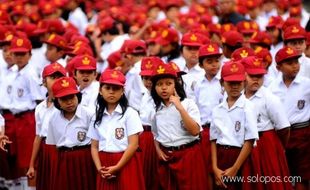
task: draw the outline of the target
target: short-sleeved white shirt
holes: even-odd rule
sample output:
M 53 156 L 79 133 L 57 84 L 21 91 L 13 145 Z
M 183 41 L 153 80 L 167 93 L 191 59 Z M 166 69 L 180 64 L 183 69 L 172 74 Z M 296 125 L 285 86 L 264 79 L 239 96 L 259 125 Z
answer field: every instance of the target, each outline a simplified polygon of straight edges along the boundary
M 290 126 L 290 124 L 287 117 L 282 104 L 280 101 L 280 99 L 273 94 L 266 88 L 262 86 L 253 96 L 248 99 L 254 104 L 254 106 L 258 113 L 257 123 L 258 129 L 258 131 L 265 131 L 273 129 L 279 130 Z
M 82 100 L 80 104 L 87 107 L 95 112 L 97 99 L 99 91 L 100 83 L 97 81 L 93 81 L 91 84 L 79 92 L 83 93 L 82 94 Z
M 269 88 L 271 92 L 280 98 L 280 100 L 284 106 L 285 111 L 289 121 L 291 125 L 292 124 L 308 121 L 310 117 L 310 79 L 305 77 L 303 77 L 298 74 L 289 87 L 286 87 L 286 86 L 283 81 L 282 76 L 283 75 L 279 75 L 274 82 L 270 84 Z
M 12 106 L 12 86 L 15 80 L 17 73 L 17 66 L 15 65 L 13 66 L 7 69 L 7 67 L 3 69 L 0 78 L 0 101 L 0 109 L 10 109 Z
M 110 152 L 122 152 L 126 150 L 128 146 L 128 137 L 135 134 L 139 133 L 143 131 L 143 127 L 138 114 L 135 110 L 130 107 L 128 107 L 126 111 L 122 117 L 122 109 L 119 104 L 114 111 L 110 114 L 105 110 L 100 124 L 95 126 L 93 125 L 95 119 L 94 117 L 92 123 L 87 134 L 89 138 L 99 141 L 99 151 Z
M 46 137 L 48 132 L 48 130 L 49 120 L 51 116 L 57 109 L 52 105 L 49 107 L 47 107 L 47 101 L 46 99 L 43 101 L 36 107 L 35 112 L 36 130 L 36 135 L 40 136 L 41 137 Z
M 141 105 L 140 108 L 139 113 L 141 120 L 142 124 L 145 125 L 151 126 L 152 124 L 152 117 L 154 116 L 155 112 L 155 105 L 153 100 L 149 92 L 147 91 L 143 96 L 141 101 Z
M 75 26 L 78 30 L 81 35 L 83 35 L 85 34 L 88 23 L 88 21 L 87 17 L 80 7 L 77 8 L 71 12 L 70 13 L 68 18 L 68 22 L 69 22 Z
M 178 146 L 189 143 L 199 138 L 199 136 L 193 136 L 187 131 L 185 127 L 181 116 L 179 112 L 173 104 L 166 106 L 163 103 L 160 108 L 156 112 L 152 122 L 152 128 L 154 135 L 155 139 L 164 146 L 168 147 L 171 146 Z M 200 114 L 197 106 L 192 99 L 184 99 L 181 103 L 189 115 L 199 126 L 201 131 L 202 129 L 200 119 Z
M 210 128 L 210 140 L 216 140 L 216 143 L 222 145 L 227 145 L 231 146 L 242 147 L 245 140 L 258 139 L 257 119 L 257 115 L 254 111 L 255 109 L 252 103 L 242 94 L 235 103 L 230 109 L 226 100 L 219 105 L 214 108 L 212 112 L 212 120 Z
M 79 105 L 74 116 L 71 120 L 66 119 L 63 114 L 60 110 L 55 111 L 51 116 L 49 121 L 48 132 L 46 142 L 47 144 L 56 145 L 58 148 L 63 146 L 68 147 L 81 146 L 85 145 L 90 144 L 90 138 L 87 137 L 87 132 L 91 124 L 91 120 L 94 115 L 95 114 L 86 107 Z
M 195 100 L 194 90 L 197 83 L 203 79 L 205 74 L 205 72 L 202 68 L 201 69 L 197 63 L 194 67 L 189 70 L 187 67 L 183 68 L 182 70 L 186 72 L 188 74 L 183 75 L 182 78 L 184 82 L 184 88 L 186 92 L 187 97 L 192 99 Z

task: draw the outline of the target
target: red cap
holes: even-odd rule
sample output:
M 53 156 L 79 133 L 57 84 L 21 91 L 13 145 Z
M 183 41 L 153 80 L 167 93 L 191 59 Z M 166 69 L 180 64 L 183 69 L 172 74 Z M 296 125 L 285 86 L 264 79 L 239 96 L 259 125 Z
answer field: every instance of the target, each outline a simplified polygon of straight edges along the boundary
M 115 20 L 111 17 L 109 16 L 99 21 L 99 25 L 100 29 L 102 32 L 108 30 L 112 28 L 115 22 Z
M 146 43 L 144 41 L 140 40 L 125 40 L 121 48 L 120 47 L 120 52 L 122 53 L 129 54 L 146 53 Z
M 233 31 L 237 31 L 237 27 L 231 23 L 224 23 L 226 24 L 222 24 L 221 27 L 221 32 L 222 34 L 226 32 Z
M 284 23 L 283 23 L 282 27 L 282 31 L 284 31 L 289 27 L 294 25 L 298 25 L 299 27 L 300 23 L 299 19 L 291 17 L 289 17 L 289 19 L 288 17 Z
M 259 0 L 247 0 L 245 4 L 246 8 L 249 9 L 253 9 L 260 6 L 262 2 Z
M 175 69 L 174 70 L 171 64 L 166 64 L 162 62 L 162 63 L 157 64 L 154 69 L 153 72 L 153 76 L 156 77 L 160 76 L 165 75 L 176 77 L 177 77 L 177 73 Z
M 302 4 L 302 1 L 300 0 L 290 0 L 289 2 L 290 6 L 298 6 Z
M 60 35 L 64 34 L 65 32 L 65 28 L 60 19 L 48 19 L 47 21 L 46 19 L 47 25 L 47 31 L 50 33 L 56 33 Z
M 281 16 L 271 16 L 269 19 L 268 23 L 266 27 L 266 29 L 274 27 L 281 29 L 284 22 Z
M 285 30 L 283 35 L 284 41 L 298 39 L 305 39 L 306 37 L 306 30 L 302 27 L 298 25 L 293 25 L 295 26 L 291 26 L 287 28 L 285 29 L 287 30 Z
M 189 32 L 189 33 L 184 34 L 181 40 L 181 45 L 186 46 L 199 46 L 203 45 L 203 38 L 205 37 L 200 34 L 194 33 Z
M 245 79 L 245 69 L 243 65 L 239 62 L 236 62 L 232 61 L 230 62 L 226 62 L 222 67 L 221 74 L 221 78 L 225 81 L 244 81 Z
M 239 48 L 234 51 L 231 56 L 232 58 L 232 60 L 237 61 L 242 60 L 242 59 L 250 56 L 254 56 L 255 54 L 254 50 L 250 48 L 246 47 L 241 47 L 243 48 Z
M 11 42 L 10 51 L 13 52 L 27 52 L 31 51 L 32 47 L 30 40 L 28 38 L 20 37 L 15 37 L 17 38 L 13 38 L 13 40 Z
M 74 46 L 72 50 L 66 51 L 66 54 L 72 57 L 80 55 L 88 55 L 93 57 L 93 53 L 91 48 L 90 48 L 88 44 L 82 44 L 80 45 Z
M 301 16 L 302 12 L 302 10 L 300 6 L 293 6 L 295 7 L 290 7 L 289 12 L 290 17 L 294 17 Z
M 53 2 L 48 2 L 46 1 L 40 5 L 40 10 L 43 15 L 48 15 L 52 14 L 56 12 L 56 8 L 57 8 Z
M 267 65 L 265 65 L 266 67 L 270 65 L 271 65 L 272 61 L 272 56 L 268 49 L 260 47 L 259 47 L 255 49 L 255 54 L 257 57 L 262 59 L 264 63 L 267 63 Z
M 75 57 L 69 62 L 72 62 L 74 65 L 75 70 L 96 70 L 96 59 L 91 56 L 87 55 L 80 55 Z
M 109 66 L 108 67 L 109 69 L 113 69 L 117 67 L 122 66 L 124 64 L 121 59 L 121 55 L 120 51 L 116 51 L 112 53 L 108 56 L 107 61 Z
M 221 25 L 220 24 L 216 24 L 212 23 L 208 25 L 207 28 L 208 28 L 210 33 L 222 34 L 221 33 Z
M 141 70 L 140 75 L 143 76 L 152 76 L 153 74 L 153 70 L 155 69 L 156 65 L 160 64 L 164 64 L 162 60 L 158 57 L 152 56 L 154 57 L 144 57 L 141 62 Z
M 243 37 L 239 32 L 235 31 L 227 31 L 229 32 L 225 32 L 222 36 L 222 40 L 221 38 L 223 44 L 226 44 L 230 46 L 235 46 L 239 43 L 242 44 L 243 42 Z
M 270 46 L 272 42 L 271 36 L 266 32 L 258 31 L 260 32 L 255 32 L 252 36 L 250 40 L 249 39 L 250 44 L 262 44 L 268 46 Z
M 178 76 L 180 76 L 188 73 L 185 72 L 180 70 L 179 66 L 174 62 L 171 61 L 166 64 L 172 65 L 170 66 L 174 69 Z
M 172 28 L 167 28 L 169 29 L 164 29 L 156 40 L 157 44 L 158 42 L 159 44 L 164 46 L 169 44 L 173 42 L 178 42 L 179 40 L 178 32 L 174 29 Z
M 220 51 L 220 49 L 218 45 L 218 44 L 210 42 L 211 43 L 208 43 L 200 47 L 199 52 L 199 59 L 200 57 L 211 56 L 220 56 L 223 54 Z
M 53 83 L 52 90 L 54 97 L 58 98 L 74 94 L 77 94 L 79 92 L 77 88 L 77 85 L 74 79 L 70 77 L 62 77 L 58 79 Z
M 0 10 L 0 24 L 10 24 L 12 22 L 10 17 L 8 13 L 6 11 L 2 10 Z
M 237 28 L 240 33 L 247 34 L 251 34 L 259 30 L 257 23 L 254 21 L 240 21 L 242 22 L 238 22 L 237 27 Z
M 267 72 L 263 63 L 262 59 L 259 58 L 255 56 L 250 56 L 243 59 L 242 59 L 241 63 L 244 65 L 246 73 L 250 74 L 251 75 L 255 75 L 266 74 Z
M 51 75 L 57 72 L 61 73 L 64 76 L 66 76 L 67 71 L 66 70 L 63 66 L 56 62 L 51 64 L 50 64 L 44 67 L 42 74 L 43 78 L 47 78 L 46 77 Z
M 49 35 L 48 39 L 43 41 L 44 42 L 51 45 L 55 46 L 62 49 L 66 49 L 67 43 L 64 37 L 61 36 L 53 33 L 54 34 Z
M 115 85 L 124 86 L 126 81 L 126 79 L 122 72 L 115 70 L 108 69 L 103 72 L 102 73 L 99 81 L 100 83 L 111 84 Z
M 276 54 L 275 59 L 276 63 L 279 64 L 285 61 L 286 60 L 294 58 L 298 58 L 301 57 L 301 54 L 300 54 L 295 50 L 289 47 L 283 47 L 283 48 L 279 50 Z

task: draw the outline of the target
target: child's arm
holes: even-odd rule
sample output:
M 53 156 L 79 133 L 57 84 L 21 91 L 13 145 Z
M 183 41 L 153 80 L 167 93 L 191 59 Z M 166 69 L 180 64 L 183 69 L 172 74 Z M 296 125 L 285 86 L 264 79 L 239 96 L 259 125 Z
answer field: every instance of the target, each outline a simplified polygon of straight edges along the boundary
M 154 141 L 154 142 L 157 154 L 160 160 L 167 161 L 169 158 L 169 156 L 168 156 L 160 149 L 159 142 L 155 140 Z
M 28 171 L 27 172 L 26 176 L 31 179 L 35 176 L 35 172 L 34 165 L 37 158 L 38 153 L 40 149 L 40 146 L 42 138 L 40 136 L 36 135 L 36 136 L 33 143 L 33 147 L 32 151 L 31 158 Z
M 227 187 L 222 180 L 222 177 L 224 172 L 220 169 L 217 166 L 217 157 L 216 142 L 217 141 L 213 140 L 211 142 L 211 156 L 212 166 L 214 173 L 214 174 L 216 185 L 221 186 L 225 188 Z
M 99 148 L 99 144 L 98 140 L 96 140 L 92 139 L 91 142 L 91 152 L 92 158 L 96 167 L 96 168 L 98 172 L 99 173 L 100 173 L 102 177 L 104 177 L 102 172 L 105 167 L 103 166 L 101 166 L 101 162 L 99 157 L 99 153 L 98 153 L 99 151 L 98 146 Z
M 283 129 L 279 130 L 278 129 L 277 134 L 284 148 L 286 148 L 290 135 L 290 128 L 285 128 Z
M 242 147 L 241 151 L 238 157 L 233 166 L 229 168 L 224 171 L 224 175 L 227 176 L 231 177 L 236 176 L 237 173 L 240 168 L 244 162 L 251 152 L 252 148 L 253 148 L 254 140 L 245 140 L 245 142 Z

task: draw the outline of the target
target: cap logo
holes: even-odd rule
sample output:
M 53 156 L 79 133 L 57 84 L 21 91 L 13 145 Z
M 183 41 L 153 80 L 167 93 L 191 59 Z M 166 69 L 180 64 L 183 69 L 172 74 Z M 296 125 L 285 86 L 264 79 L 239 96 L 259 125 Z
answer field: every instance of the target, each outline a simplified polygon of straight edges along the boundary
M 252 7 L 253 5 L 253 1 L 248 1 L 247 4 L 248 6 Z
M 123 62 L 120 60 L 116 62 L 116 66 L 119 66 L 123 65 Z
M 51 34 L 48 39 L 49 43 L 51 41 L 56 37 L 55 34 Z
M 65 42 L 62 40 L 58 43 L 62 46 L 65 46 Z
M 215 50 L 215 48 L 211 45 L 209 45 L 207 49 L 209 53 L 210 52 L 214 52 Z
M 64 79 L 65 80 L 62 80 L 61 86 L 66 88 L 67 87 L 69 86 L 69 81 L 68 81 Z
M 256 54 L 260 52 L 261 52 L 262 48 L 262 47 L 259 46 L 254 50 Z
M 298 33 L 300 31 L 297 27 L 296 29 L 296 26 L 294 26 L 291 32 L 294 33 Z
M 258 27 L 257 23 L 253 22 L 255 23 L 252 23 L 252 28 L 256 30 L 258 29 Z
M 270 39 L 266 38 L 264 38 L 263 42 L 268 44 L 271 43 Z
M 240 55 L 242 58 L 248 57 L 248 52 L 246 50 L 242 50 L 242 53 L 241 51 Z
M 111 74 L 111 77 L 115 79 L 117 79 L 119 76 L 117 72 L 115 71 L 114 70 Z
M 205 30 L 206 30 L 206 28 L 205 24 L 201 24 L 200 27 L 200 29 Z
M 233 64 L 230 69 L 231 72 L 234 73 L 238 71 L 239 69 L 236 64 Z
M 274 20 L 272 16 L 271 18 L 270 16 L 269 23 L 273 23 Z
M 157 31 L 152 31 L 150 36 L 151 38 L 155 38 L 157 33 L 155 32 Z
M 243 24 L 245 28 L 246 29 L 250 29 L 250 23 L 248 22 L 244 22 L 244 24 Z M 251 2 L 251 1 L 250 0 L 250 2 Z
M 194 34 L 192 34 L 190 38 L 191 41 L 197 41 L 197 36 Z
M 165 71 L 165 69 L 160 65 L 157 70 L 158 75 L 159 74 L 163 74 Z
M 0 11 L 0 16 L 2 16 L 2 11 Z
M 164 39 L 165 38 L 167 37 L 169 32 L 167 31 L 169 30 L 164 30 L 161 35 Z
M 39 21 L 38 26 L 38 28 L 41 28 L 43 24 L 43 22 L 41 21 Z
M 219 24 L 217 24 L 215 25 L 217 29 L 221 29 L 221 25 Z
M 82 61 L 82 64 L 85 65 L 89 65 L 90 63 L 90 61 L 88 57 L 84 57 Z
M 73 51 L 73 53 L 76 53 L 80 48 L 80 46 L 76 46 Z
M 172 62 L 171 64 L 173 69 L 176 71 L 178 71 L 179 70 L 176 64 Z
M 298 9 L 294 7 L 291 8 L 292 13 L 297 13 L 298 11 Z
M 253 63 L 255 66 L 260 66 L 261 64 L 261 62 L 257 59 L 255 59 Z
M 22 46 L 24 42 L 23 43 L 23 39 L 17 39 L 16 44 L 19 48 L 20 47 Z
M 287 48 L 286 53 L 289 55 L 293 54 L 294 52 L 291 48 Z
M 5 40 L 10 41 L 13 39 L 13 35 L 11 34 L 10 34 L 6 36 Z
M 232 28 L 231 27 L 229 24 L 225 24 L 224 26 L 224 30 L 227 31 L 228 31 Z
M 45 9 L 48 9 L 46 10 L 51 9 L 51 5 L 50 4 L 46 4 L 45 7 Z
M 267 55 L 265 58 L 266 61 L 270 63 L 272 62 L 272 59 L 270 55 Z
M 225 43 L 226 43 L 226 38 L 224 37 L 222 37 L 222 42 Z
M 82 41 L 79 41 L 75 43 L 75 46 L 80 46 L 82 43 Z
M 150 60 L 146 63 L 145 67 L 148 69 L 151 69 L 152 68 L 152 64 Z
M 194 20 L 192 18 L 188 18 L 190 19 L 187 19 L 187 23 L 189 24 L 193 24 L 194 22 Z
M 55 70 L 60 68 L 61 67 L 57 64 L 56 63 L 53 67 L 54 70 L 55 68 Z

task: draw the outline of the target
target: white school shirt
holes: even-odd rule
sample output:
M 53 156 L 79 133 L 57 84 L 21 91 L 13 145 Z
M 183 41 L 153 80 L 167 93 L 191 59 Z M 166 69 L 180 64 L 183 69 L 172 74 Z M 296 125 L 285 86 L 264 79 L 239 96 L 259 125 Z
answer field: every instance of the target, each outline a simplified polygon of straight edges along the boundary
M 11 66 L 13 67 L 7 68 L 7 67 L 3 70 L 2 71 L 0 78 L 0 101 L 0 109 L 10 109 L 12 106 L 12 86 L 16 77 L 18 68 L 17 67 L 16 65 Z
M 186 67 L 182 69 L 183 71 L 187 73 L 188 74 L 182 75 L 182 76 L 184 83 L 184 87 L 187 97 L 191 99 L 195 100 L 195 96 L 194 91 L 196 85 L 198 81 L 200 81 L 204 78 L 205 72 L 199 65 L 198 62 L 193 68 L 189 69 Z
M 168 147 L 173 146 L 178 146 L 189 143 L 197 139 L 199 139 L 199 135 L 193 136 L 185 129 L 182 118 L 179 112 L 176 108 L 172 103 L 168 106 L 166 106 L 162 103 L 158 111 L 155 112 L 155 115 L 152 121 L 152 128 L 154 136 L 157 141 L 164 146 Z M 184 99 L 181 103 L 189 115 L 199 126 L 201 132 L 202 130 L 200 119 L 200 114 L 197 106 L 192 99 Z
M 35 109 L 36 105 L 36 100 L 42 100 L 45 98 L 42 94 L 41 88 L 39 79 L 34 69 L 31 65 L 27 64 L 25 67 L 18 71 L 17 72 L 16 77 L 13 82 L 12 85 L 11 97 L 12 99 L 12 106 L 9 110 L 14 113 L 14 114 L 29 110 L 31 110 Z
M 302 53 L 302 55 L 298 60 L 300 64 L 300 70 L 298 74 L 299 75 L 309 78 L 310 78 L 310 58 L 306 57 L 304 53 Z
M 94 112 L 93 112 L 86 107 L 79 105 L 78 106 L 75 114 L 71 120 L 66 119 L 61 111 L 57 110 L 51 115 L 48 126 L 48 132 L 46 142 L 46 144 L 56 145 L 58 148 L 63 146 L 68 147 L 81 146 L 90 144 L 91 139 L 86 136 L 89 128 L 91 124 L 91 120 L 94 116 Z
M 75 26 L 78 30 L 81 35 L 85 35 L 86 30 L 88 23 L 88 19 L 87 17 L 80 7 L 77 7 L 76 9 L 69 13 L 68 22 L 69 22 Z
M 143 96 L 141 102 L 141 104 L 139 112 L 140 118 L 143 126 L 144 125 L 151 126 L 152 124 L 152 117 L 154 116 L 155 112 L 155 105 L 152 96 L 151 96 L 149 91 L 147 91 Z
M 114 153 L 118 152 L 122 152 L 126 150 L 128 146 L 128 137 L 135 134 L 139 133 L 143 131 L 143 127 L 138 114 L 135 110 L 130 107 L 127 107 L 126 111 L 122 117 L 122 109 L 119 104 L 110 115 L 105 108 L 105 110 L 100 124 L 95 126 L 94 125 L 94 117 L 92 123 L 89 128 L 87 135 L 90 138 L 99 141 L 99 151 L 109 152 Z
M 39 48 L 36 48 L 31 50 L 32 55 L 29 61 L 29 63 L 35 70 L 37 74 L 38 77 L 39 75 L 39 79 L 42 79 L 42 72 L 45 66 L 46 66 L 50 63 L 47 59 L 45 55 L 46 50 L 48 45 L 44 44 Z
M 36 135 L 42 137 L 46 137 L 48 132 L 48 128 L 50 116 L 52 115 L 55 110 L 57 110 L 54 106 L 54 105 L 49 106 L 51 107 L 47 107 L 47 101 L 46 99 L 39 104 L 38 105 L 35 110 L 36 131 Z
M 93 81 L 91 84 L 79 92 L 83 93 L 82 94 L 82 99 L 80 104 L 87 107 L 95 112 L 97 99 L 99 91 L 99 89 L 100 85 L 98 81 Z
M 245 140 L 258 139 L 257 119 L 257 115 L 255 111 L 254 105 L 242 94 L 230 109 L 226 100 L 219 105 L 214 108 L 212 112 L 212 119 L 210 129 L 210 140 L 216 140 L 216 144 L 234 146 L 238 147 L 242 147 Z
M 281 101 L 284 106 L 285 111 L 289 120 L 290 124 L 293 124 L 308 121 L 310 117 L 310 79 L 305 77 L 303 77 L 298 74 L 288 88 L 285 84 L 284 84 L 282 76 L 277 77 L 275 81 L 268 87 L 272 93 L 279 97 Z
M 202 124 L 211 123 L 211 119 L 212 111 L 213 108 L 221 103 L 223 99 L 223 91 L 222 87 L 220 83 L 220 77 L 221 76 L 217 75 L 210 81 L 205 77 L 197 84 L 194 90 L 195 96 L 195 100 L 200 112 L 201 120 Z
M 262 86 L 253 96 L 248 99 L 254 104 L 254 106 L 258 113 L 257 123 L 258 129 L 258 131 L 267 131 L 273 129 L 280 130 L 290 126 L 290 124 L 287 117 L 283 106 L 278 97 L 273 94 L 266 88 Z

